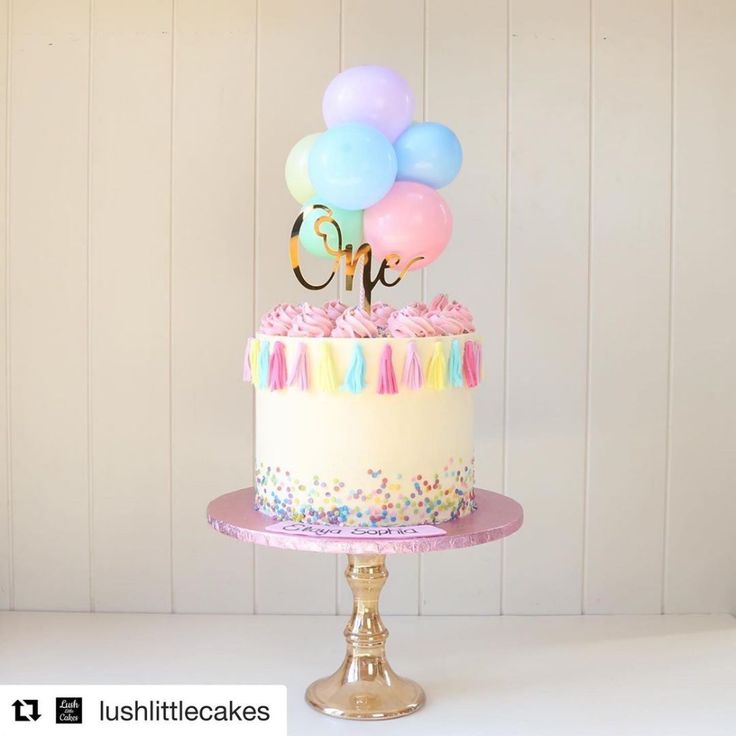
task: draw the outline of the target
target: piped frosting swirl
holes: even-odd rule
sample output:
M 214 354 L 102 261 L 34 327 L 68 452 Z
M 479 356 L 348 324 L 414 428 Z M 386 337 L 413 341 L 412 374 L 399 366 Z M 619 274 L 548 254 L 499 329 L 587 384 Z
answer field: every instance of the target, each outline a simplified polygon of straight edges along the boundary
M 395 306 L 382 302 L 373 303 L 371 310 L 371 317 L 376 324 L 380 331 L 385 331 L 390 317 L 396 310 Z
M 286 336 L 291 328 L 295 317 L 299 314 L 302 308 L 286 303 L 282 303 L 277 305 L 272 309 L 262 318 L 259 329 L 261 333 L 274 336 Z
M 323 307 L 327 313 L 328 317 L 334 322 L 344 313 L 348 306 L 339 300 L 331 300 L 324 303 Z
M 433 311 L 445 309 L 449 303 L 449 299 L 447 294 L 442 293 L 434 297 L 430 303 L 429 308 L 430 311 Z
M 291 327 L 288 332 L 288 336 L 307 337 L 324 337 L 329 336 L 333 328 L 333 322 L 329 317 L 326 310 L 322 307 L 316 306 L 311 306 L 305 303 L 301 308 L 300 312 L 294 319 Z
M 410 306 L 403 309 L 397 310 L 389 317 L 387 331 L 391 337 L 424 337 L 433 336 L 438 334 L 435 328 L 426 316 L 417 312 L 413 305 L 408 305 Z
M 456 301 L 452 301 L 442 310 L 449 314 L 454 318 L 459 320 L 463 325 L 463 332 L 468 333 L 475 331 L 474 321 L 472 313 L 462 304 Z
M 410 310 L 414 313 L 420 315 L 426 314 L 429 309 L 428 305 L 426 303 L 419 301 L 408 304 L 405 308 L 402 308 L 406 310 Z
M 377 301 L 369 314 L 359 307 L 349 307 L 339 300 L 329 300 L 321 307 L 307 304 L 295 305 L 284 303 L 276 304 L 260 321 L 259 333 L 270 336 L 319 337 L 348 337 L 365 338 L 389 336 L 394 337 L 421 337 L 465 334 L 475 332 L 472 313 L 459 302 L 449 300 L 446 294 L 438 294 L 429 305 L 422 302 L 414 302 L 398 310 L 390 304 Z
M 427 320 L 431 323 L 439 335 L 457 335 L 466 332 L 465 323 L 451 311 L 444 309 L 435 309 L 428 312 L 425 316 Z
M 364 338 L 377 337 L 379 334 L 378 326 L 371 316 L 360 307 L 353 307 L 345 310 L 337 319 L 334 328 L 331 333 L 332 337 Z

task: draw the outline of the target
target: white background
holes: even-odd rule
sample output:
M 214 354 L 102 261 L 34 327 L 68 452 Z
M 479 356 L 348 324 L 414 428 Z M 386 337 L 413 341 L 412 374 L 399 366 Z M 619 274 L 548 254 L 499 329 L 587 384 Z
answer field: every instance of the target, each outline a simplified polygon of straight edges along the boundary
M 391 65 L 407 77 L 418 96 L 417 116 L 450 124 L 463 140 L 467 164 L 446 194 L 457 220 L 455 238 L 442 261 L 389 295 L 400 303 L 445 290 L 473 308 L 486 343 L 486 381 L 478 392 L 477 454 L 480 486 L 507 492 L 524 503 L 527 525 L 511 540 L 470 551 L 393 559 L 384 609 L 402 613 L 718 612 L 736 609 L 736 359 L 736 217 L 736 4 L 722 0 L 426 0 L 207 0 L 0 0 L 0 90 L 0 252 L 4 257 L 0 301 L 0 482 L 0 606 L 14 609 L 335 613 L 348 601 L 334 557 L 257 549 L 219 537 L 204 522 L 205 503 L 216 494 L 249 484 L 252 467 L 251 396 L 239 380 L 242 348 L 256 316 L 275 302 L 305 298 L 288 267 L 285 242 L 296 209 L 283 184 L 282 167 L 291 144 L 320 127 L 320 93 L 339 68 L 368 61 Z

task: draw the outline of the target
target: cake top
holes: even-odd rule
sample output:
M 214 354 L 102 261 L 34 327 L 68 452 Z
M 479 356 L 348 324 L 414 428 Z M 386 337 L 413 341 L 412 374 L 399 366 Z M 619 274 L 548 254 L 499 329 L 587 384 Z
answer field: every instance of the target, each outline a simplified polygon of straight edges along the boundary
M 258 332 L 265 335 L 313 338 L 318 337 L 357 338 L 374 338 L 379 337 L 410 338 L 459 335 L 476 332 L 471 311 L 459 302 L 450 300 L 446 294 L 440 294 L 429 303 L 417 302 L 398 308 L 383 302 L 373 304 L 370 312 L 356 306 L 351 307 L 337 300 L 329 301 L 320 306 L 305 303 L 297 305 L 284 303 L 278 304 L 263 316 Z

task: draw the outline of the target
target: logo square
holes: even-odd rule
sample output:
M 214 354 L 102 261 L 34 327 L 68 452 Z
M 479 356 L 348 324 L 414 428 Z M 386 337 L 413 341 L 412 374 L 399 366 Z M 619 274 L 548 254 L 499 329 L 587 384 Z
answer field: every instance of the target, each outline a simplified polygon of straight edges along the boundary
M 60 698 L 56 697 L 56 724 L 82 724 L 82 697 L 68 697 Z

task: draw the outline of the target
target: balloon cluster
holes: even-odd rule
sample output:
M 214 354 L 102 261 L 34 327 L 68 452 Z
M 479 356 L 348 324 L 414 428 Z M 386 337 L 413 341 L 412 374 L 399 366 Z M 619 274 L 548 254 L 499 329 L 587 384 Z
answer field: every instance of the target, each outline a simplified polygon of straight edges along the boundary
M 390 69 L 378 66 L 363 66 L 347 69 L 332 80 L 323 97 L 323 115 L 327 128 L 326 132 L 305 136 L 291 150 L 286 163 L 286 182 L 291 193 L 301 205 L 323 204 L 330 208 L 341 229 L 344 242 L 357 246 L 368 241 L 375 256 L 381 260 L 391 253 L 399 254 L 402 264 L 418 256 L 423 256 L 412 268 L 422 268 L 436 259 L 446 247 L 452 231 L 452 215 L 447 203 L 436 190 L 449 184 L 459 172 L 462 161 L 461 145 L 455 134 L 443 124 L 427 122 L 412 123 L 414 100 L 407 81 Z M 324 212 L 313 210 L 306 214 L 300 232 L 300 242 L 312 254 L 330 258 L 314 228 L 315 220 Z M 330 235 L 329 244 L 337 248 Z

